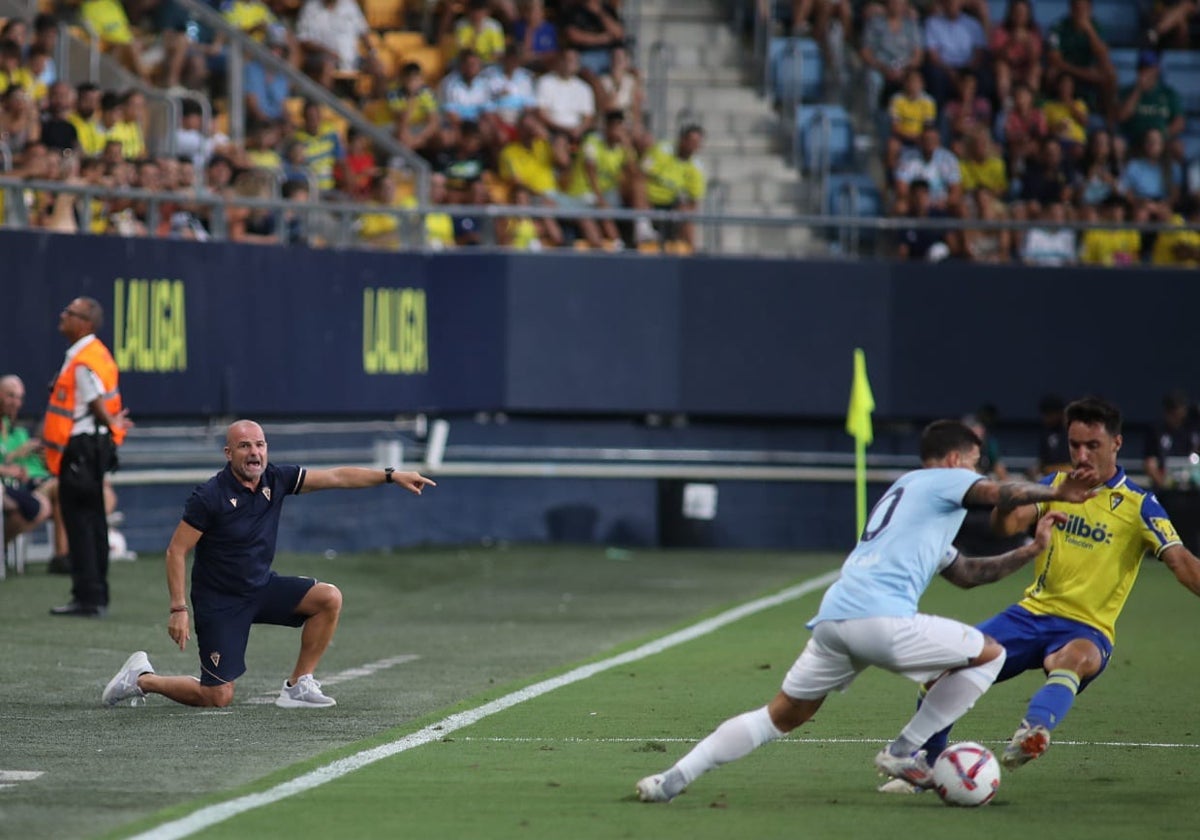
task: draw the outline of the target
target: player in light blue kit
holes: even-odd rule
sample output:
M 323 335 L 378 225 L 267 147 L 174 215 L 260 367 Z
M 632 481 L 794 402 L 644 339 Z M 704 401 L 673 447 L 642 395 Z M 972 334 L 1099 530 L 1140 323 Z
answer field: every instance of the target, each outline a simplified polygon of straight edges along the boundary
M 980 559 L 962 556 L 951 546 L 969 506 L 993 506 L 1006 510 L 1039 501 L 1082 502 L 1091 497 L 1098 478 L 1092 468 L 1077 469 L 1054 487 L 1020 481 L 997 483 L 975 472 L 982 441 L 967 427 L 958 421 L 942 420 L 930 424 L 921 434 L 920 453 L 923 468 L 903 475 L 874 506 L 859 541 L 843 565 L 841 576 L 826 592 L 817 615 L 807 624 L 813 635 L 785 678 L 781 690 L 767 706 L 728 719 L 671 768 L 637 782 L 637 797 L 646 802 L 669 802 L 702 774 L 781 737 L 813 717 L 830 691 L 843 690 L 868 666 L 875 665 L 921 683 L 933 682 L 920 708 L 898 737 L 875 757 L 876 767 L 886 775 L 929 787 L 931 770 L 919 748 L 931 735 L 964 715 L 995 679 L 1005 661 L 1004 647 L 966 623 L 918 613 L 918 601 L 936 573 L 963 589 L 996 581 L 1024 566 L 1047 546 L 1054 524 L 1065 521 L 1065 514 L 1053 511 L 1039 520 L 1032 543 L 1004 554 Z

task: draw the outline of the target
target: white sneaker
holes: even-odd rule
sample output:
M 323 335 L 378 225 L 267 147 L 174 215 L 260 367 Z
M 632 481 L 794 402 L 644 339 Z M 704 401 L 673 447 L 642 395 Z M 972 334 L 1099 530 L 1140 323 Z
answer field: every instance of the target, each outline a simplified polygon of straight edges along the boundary
M 145 697 L 145 693 L 138 686 L 138 679 L 142 673 L 155 673 L 145 651 L 137 651 L 128 658 L 122 667 L 106 686 L 102 694 L 102 702 L 107 706 L 113 706 L 126 699 L 132 698 Z
M 927 789 L 914 784 L 902 778 L 893 778 L 877 787 L 877 791 L 881 793 L 903 795 L 917 794 L 924 793 Z
M 321 690 L 320 683 L 315 680 L 312 674 L 307 674 L 300 677 L 294 686 L 288 686 L 286 680 L 275 703 L 280 708 L 322 708 L 336 706 L 336 700 L 324 694 Z
M 875 756 L 875 765 L 883 773 L 896 779 L 902 779 L 921 788 L 929 788 L 933 786 L 932 770 L 926 760 L 926 751 L 921 750 L 910 756 L 894 756 L 885 748 Z
M 658 232 L 654 229 L 653 225 L 649 219 L 645 217 L 641 217 L 635 220 L 635 240 L 637 243 L 650 242 L 657 242 L 659 238 Z
M 635 788 L 638 799 L 643 802 L 668 802 L 673 798 L 668 795 L 663 786 L 664 776 L 659 773 L 642 779 L 636 784 Z
M 1049 730 L 1043 725 L 1030 726 L 1027 722 L 1023 721 L 1005 748 L 1000 758 L 1000 762 L 1005 768 L 1010 770 L 1015 769 L 1041 756 L 1049 746 L 1050 738 Z

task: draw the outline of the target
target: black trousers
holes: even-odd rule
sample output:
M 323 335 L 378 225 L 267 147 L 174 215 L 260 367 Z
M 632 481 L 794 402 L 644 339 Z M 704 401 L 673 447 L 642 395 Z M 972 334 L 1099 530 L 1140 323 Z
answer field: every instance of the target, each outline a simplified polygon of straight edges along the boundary
M 58 494 L 71 557 L 72 575 L 72 600 L 86 607 L 108 606 L 109 598 L 108 586 L 109 546 L 103 487 L 104 473 L 107 468 L 107 441 L 94 435 L 78 435 L 71 438 L 65 450 L 60 472 Z

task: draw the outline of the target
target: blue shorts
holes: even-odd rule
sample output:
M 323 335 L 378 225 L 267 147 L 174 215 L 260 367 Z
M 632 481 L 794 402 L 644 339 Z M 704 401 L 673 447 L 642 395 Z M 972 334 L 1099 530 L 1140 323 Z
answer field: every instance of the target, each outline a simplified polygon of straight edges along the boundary
M 1036 615 L 1017 605 L 1011 606 L 976 627 L 1006 648 L 1007 659 L 995 682 L 1001 682 L 1029 670 L 1043 670 L 1043 662 L 1046 657 L 1075 639 L 1082 638 L 1094 643 L 1102 653 L 1102 663 L 1098 673 L 1081 681 L 1080 692 L 1104 671 L 1112 655 L 1112 644 L 1105 635 L 1095 628 L 1077 621 L 1055 616 Z
M 201 685 L 214 686 L 233 682 L 245 672 L 245 652 L 252 623 L 296 627 L 303 626 L 307 617 L 297 613 L 296 608 L 317 580 L 307 577 L 287 577 L 272 573 L 265 586 L 243 596 L 192 590 L 192 601 L 201 673 Z

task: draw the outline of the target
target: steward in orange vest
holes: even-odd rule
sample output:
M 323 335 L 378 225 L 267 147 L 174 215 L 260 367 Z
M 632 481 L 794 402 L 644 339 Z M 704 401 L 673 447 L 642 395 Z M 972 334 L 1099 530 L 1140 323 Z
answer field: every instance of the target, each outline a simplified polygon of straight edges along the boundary
M 105 392 L 99 398 L 109 419 L 117 416 L 123 411 L 118 384 L 119 371 L 111 354 L 98 338 L 89 342 L 62 368 L 53 386 L 44 422 L 43 435 L 45 460 L 50 471 L 57 476 L 60 472 L 63 453 L 70 439 L 75 420 L 77 369 L 81 364 L 91 370 L 101 381 Z M 114 444 L 119 445 L 123 442 L 126 430 L 123 425 L 118 427 L 108 426 Z

